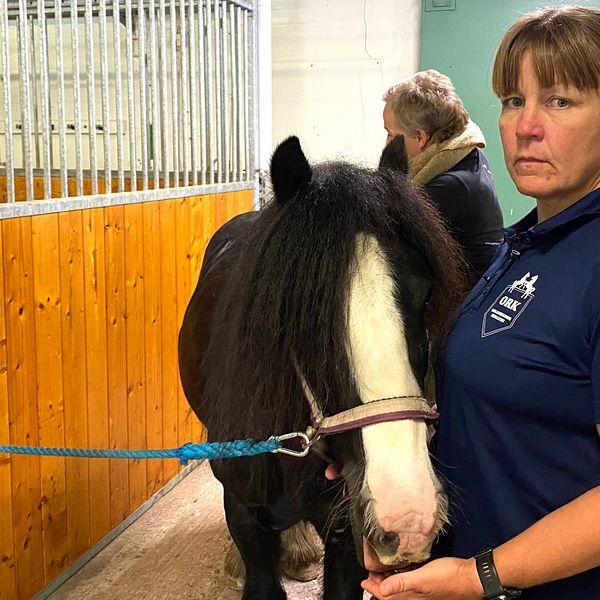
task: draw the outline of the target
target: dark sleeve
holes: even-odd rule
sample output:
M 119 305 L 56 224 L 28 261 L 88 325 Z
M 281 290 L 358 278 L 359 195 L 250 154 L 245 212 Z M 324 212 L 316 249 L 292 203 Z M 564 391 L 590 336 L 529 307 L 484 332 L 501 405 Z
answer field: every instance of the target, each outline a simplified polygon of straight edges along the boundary
M 453 228 L 461 229 L 461 222 L 465 214 L 465 209 L 468 203 L 468 191 L 463 182 L 449 173 L 445 173 L 435 178 L 424 187 L 424 191 L 436 206 L 448 224 Z

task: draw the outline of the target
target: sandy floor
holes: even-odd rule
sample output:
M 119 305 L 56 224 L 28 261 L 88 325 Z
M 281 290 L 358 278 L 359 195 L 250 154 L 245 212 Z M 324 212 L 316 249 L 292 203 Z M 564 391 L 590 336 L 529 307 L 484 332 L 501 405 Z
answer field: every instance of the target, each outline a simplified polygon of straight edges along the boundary
M 242 593 L 223 587 L 223 560 L 230 540 L 224 519 L 222 504 L 222 490 L 206 463 L 196 469 L 50 597 L 50 600 L 239 600 Z M 318 600 L 320 596 L 320 584 L 318 580 L 304 584 L 285 580 L 284 584 L 289 600 Z

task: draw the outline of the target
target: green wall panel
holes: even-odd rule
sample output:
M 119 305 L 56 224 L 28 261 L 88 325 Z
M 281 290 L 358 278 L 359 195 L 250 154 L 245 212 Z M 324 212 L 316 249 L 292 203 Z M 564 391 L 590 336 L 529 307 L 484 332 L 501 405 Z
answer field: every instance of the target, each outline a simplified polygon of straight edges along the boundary
M 487 143 L 486 153 L 491 165 L 506 224 L 511 224 L 531 209 L 535 201 L 519 194 L 506 171 L 503 158 L 497 124 L 501 104 L 491 91 L 491 71 L 496 47 L 507 28 L 523 13 L 549 5 L 579 4 L 600 9 L 600 1 L 554 1 L 541 2 L 537 0 L 423 0 L 420 65 L 421 69 L 434 68 L 451 78 L 471 117 L 483 130 Z

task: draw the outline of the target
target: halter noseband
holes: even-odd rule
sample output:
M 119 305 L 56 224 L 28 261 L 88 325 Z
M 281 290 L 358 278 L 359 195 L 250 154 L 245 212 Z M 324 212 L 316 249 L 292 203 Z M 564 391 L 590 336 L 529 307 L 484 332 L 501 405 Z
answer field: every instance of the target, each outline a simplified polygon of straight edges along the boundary
M 379 423 L 402 420 L 425 420 L 432 421 L 438 418 L 438 413 L 430 407 L 427 401 L 419 396 L 401 396 L 397 397 L 375 400 L 341 412 L 329 417 L 324 417 L 313 425 L 316 434 L 322 437 L 356 429 Z
M 419 396 L 400 396 L 374 400 L 327 417 L 323 413 L 310 387 L 300 372 L 296 369 L 301 382 L 304 394 L 310 409 L 312 426 L 315 435 L 324 436 L 336 434 L 379 423 L 401 420 L 436 420 L 439 416 L 437 412 L 431 408 L 427 400 Z
M 426 399 L 420 396 L 400 396 L 375 400 L 340 412 L 331 416 L 324 416 L 321 408 L 308 384 L 296 364 L 297 373 L 302 385 L 305 398 L 309 406 L 312 424 L 305 433 L 294 433 L 283 436 L 278 436 L 279 441 L 295 438 L 303 438 L 304 450 L 299 451 L 282 448 L 277 452 L 298 456 L 305 456 L 314 442 L 319 438 L 365 427 L 369 425 L 400 420 L 417 420 L 434 421 L 438 419 L 439 415 L 431 406 Z

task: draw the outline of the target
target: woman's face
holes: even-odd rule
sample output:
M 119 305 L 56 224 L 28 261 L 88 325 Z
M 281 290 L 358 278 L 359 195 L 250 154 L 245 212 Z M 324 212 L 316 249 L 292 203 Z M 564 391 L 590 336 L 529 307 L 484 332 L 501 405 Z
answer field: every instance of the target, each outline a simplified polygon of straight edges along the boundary
M 539 221 L 544 220 L 558 213 L 600 186 L 600 94 L 596 91 L 584 91 L 558 84 L 546 89 L 541 88 L 533 69 L 530 57 L 526 54 L 522 60 L 519 81 L 514 94 L 501 98 L 503 106 L 499 122 L 500 131 L 507 168 L 518 190 L 523 194 L 537 198 Z

